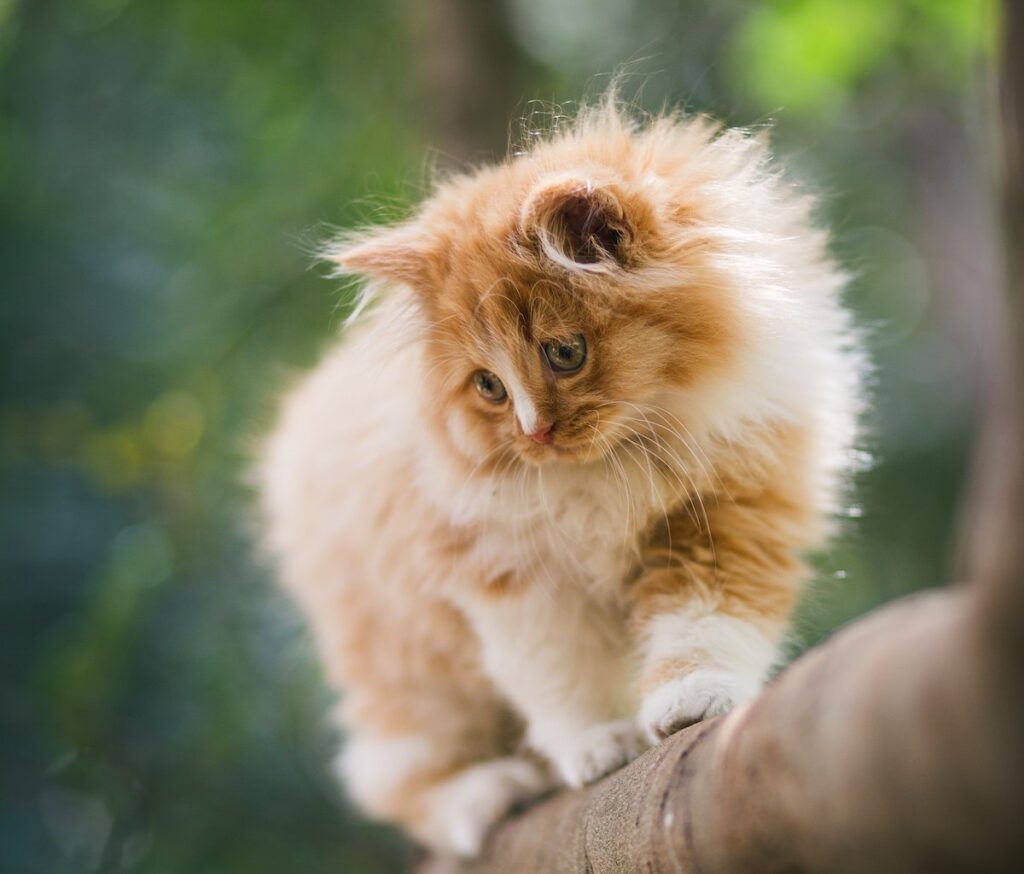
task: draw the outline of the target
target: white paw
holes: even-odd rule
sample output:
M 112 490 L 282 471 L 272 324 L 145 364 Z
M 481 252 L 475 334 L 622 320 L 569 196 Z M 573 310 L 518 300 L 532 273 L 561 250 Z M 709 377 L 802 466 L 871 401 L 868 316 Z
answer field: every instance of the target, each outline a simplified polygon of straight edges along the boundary
M 566 784 L 575 787 L 581 787 L 630 762 L 643 752 L 647 747 L 633 720 L 620 720 L 611 722 L 595 724 L 571 736 L 565 738 L 553 749 L 549 746 L 545 751 Z
M 727 671 L 714 669 L 699 669 L 663 684 L 644 698 L 639 717 L 640 727 L 653 745 L 679 730 L 707 718 L 726 713 L 739 703 L 753 696 L 759 688 L 758 680 Z
M 435 789 L 426 800 L 430 810 L 429 820 L 420 836 L 436 850 L 466 857 L 478 855 L 491 828 L 515 805 L 540 795 L 552 787 L 552 779 L 542 766 L 523 758 L 510 757 L 486 762 L 469 767 Z

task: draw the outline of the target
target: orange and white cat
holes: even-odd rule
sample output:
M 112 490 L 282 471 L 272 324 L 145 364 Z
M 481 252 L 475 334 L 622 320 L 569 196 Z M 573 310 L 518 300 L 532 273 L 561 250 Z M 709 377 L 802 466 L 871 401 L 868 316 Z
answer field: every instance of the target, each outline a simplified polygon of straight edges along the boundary
M 806 571 L 800 555 L 826 539 L 853 453 L 863 367 L 856 335 L 839 299 L 844 279 L 826 253 L 827 236 L 810 222 L 811 201 L 780 178 L 761 139 L 702 119 L 664 116 L 635 123 L 610 99 L 506 162 L 441 182 L 406 223 L 346 237 L 328 252 L 341 273 L 365 276 L 374 307 L 287 397 L 262 459 L 261 482 L 267 539 L 284 584 L 308 616 L 328 678 L 343 694 L 337 717 L 349 736 L 339 765 L 352 795 L 370 814 L 397 823 L 434 848 L 473 855 L 491 827 L 511 806 L 560 783 L 578 787 L 618 767 L 681 727 L 727 710 L 755 694 L 772 665 Z

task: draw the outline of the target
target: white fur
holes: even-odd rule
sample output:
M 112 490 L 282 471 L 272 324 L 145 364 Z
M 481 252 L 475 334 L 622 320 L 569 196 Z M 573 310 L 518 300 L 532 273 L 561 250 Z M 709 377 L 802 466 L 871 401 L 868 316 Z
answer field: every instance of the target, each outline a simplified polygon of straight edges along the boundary
M 756 625 L 735 617 L 718 613 L 699 613 L 694 609 L 655 616 L 647 625 L 646 650 L 648 662 L 684 658 L 695 652 L 712 653 L 716 666 L 739 675 L 751 676 L 759 683 L 771 667 L 776 655 L 776 646 Z
M 496 352 L 495 358 L 508 392 L 517 418 L 524 434 L 530 435 L 536 432 L 539 426 L 539 414 L 536 406 L 530 394 L 516 376 L 516 368 L 513 364 L 511 358 L 503 352 Z
M 342 778 L 352 798 L 372 809 L 376 808 L 375 799 L 386 796 L 403 783 L 411 774 L 437 767 L 438 752 L 425 735 L 390 738 L 357 735 L 349 738 L 336 762 L 336 771 Z
M 507 597 L 466 598 L 463 606 L 482 644 L 485 667 L 500 690 L 528 721 L 528 743 L 551 762 L 565 783 L 579 787 L 632 760 L 645 745 L 634 720 L 639 701 L 633 696 L 631 679 L 637 668 L 617 596 L 619 582 L 631 560 L 629 537 L 654 510 L 658 497 L 625 498 L 620 482 L 607 476 L 573 476 L 562 470 L 542 468 L 521 488 L 472 498 L 465 510 L 490 508 L 489 523 L 479 545 L 480 561 L 493 568 L 514 568 L 519 574 L 532 565 L 533 579 L 523 592 Z M 650 472 L 639 460 L 626 459 L 623 468 L 634 496 L 645 492 Z
M 550 789 L 554 783 L 552 774 L 537 762 L 519 757 L 508 757 L 481 763 L 460 771 L 454 777 L 439 784 L 423 802 L 429 813 L 417 836 L 436 850 L 469 857 L 478 853 L 487 832 L 515 804 L 528 800 Z M 384 738 L 357 735 L 348 740 L 335 765 L 352 798 L 371 812 L 376 810 L 412 776 L 443 768 L 452 748 L 435 746 L 424 735 Z
M 513 391 L 512 399 L 517 417 L 525 435 L 531 435 L 537 431 L 539 426 L 539 416 L 535 405 L 529 395 L 522 388 L 517 388 Z
M 650 743 L 656 744 L 676 731 L 703 719 L 723 714 L 756 694 L 760 685 L 749 677 L 722 670 L 699 669 L 662 685 L 645 698 L 639 716 L 639 724 Z
M 712 613 L 701 615 L 686 611 L 653 617 L 648 627 L 645 650 L 646 662 L 650 665 L 692 658 L 708 665 L 662 684 L 645 697 L 639 715 L 640 727 L 654 744 L 675 730 L 708 716 L 717 715 L 754 696 L 760 688 L 777 655 L 777 646 L 757 626 L 734 617 Z
M 551 787 L 552 779 L 538 764 L 522 758 L 510 757 L 482 763 L 464 770 L 432 791 L 426 803 L 431 813 L 420 837 L 435 849 L 466 857 L 478 854 L 489 831 L 513 806 L 541 794 Z
M 666 456 L 691 461 L 694 469 L 662 473 L 631 443 L 617 450 L 615 460 L 573 465 L 550 464 L 522 471 L 520 475 L 495 481 L 467 479 L 461 472 L 449 469 L 442 459 L 427 452 L 417 470 L 422 489 L 436 502 L 436 508 L 460 525 L 474 525 L 485 529 L 479 546 L 481 563 L 498 570 L 532 565 L 541 579 L 570 581 L 590 591 L 615 592 L 636 554 L 637 539 L 654 517 L 660 516 L 676 503 L 684 485 L 702 476 L 707 464 L 699 447 L 694 452 L 675 444 L 664 451 Z M 659 417 L 652 408 L 648 417 L 656 423 Z
M 639 744 L 625 734 L 623 721 L 632 717 L 638 703 L 629 692 L 634 667 L 624 627 L 612 605 L 587 596 L 574 586 L 558 584 L 552 579 L 542 579 L 516 597 L 473 599 L 465 607 L 482 643 L 485 667 L 493 680 L 528 722 L 527 741 L 553 763 L 567 781 L 579 786 L 635 756 Z
M 628 763 L 638 756 L 647 746 L 633 718 L 590 725 L 579 731 L 563 732 L 561 736 L 554 738 L 546 750 L 562 780 L 569 786 L 580 787 L 592 782 Z

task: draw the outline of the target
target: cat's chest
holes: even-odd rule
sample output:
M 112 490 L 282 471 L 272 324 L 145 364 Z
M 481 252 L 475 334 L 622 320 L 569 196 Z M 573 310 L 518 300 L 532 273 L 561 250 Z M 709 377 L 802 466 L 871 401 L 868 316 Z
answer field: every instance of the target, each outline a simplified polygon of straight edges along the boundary
M 663 515 L 672 498 L 668 484 L 650 476 L 648 470 L 635 470 L 626 465 L 617 468 L 600 468 L 596 470 L 540 471 L 530 481 L 519 484 L 517 490 L 496 490 L 485 530 L 486 551 L 495 557 L 497 565 L 509 567 L 533 576 L 575 582 L 590 588 L 617 587 L 639 560 L 639 549 L 652 523 Z

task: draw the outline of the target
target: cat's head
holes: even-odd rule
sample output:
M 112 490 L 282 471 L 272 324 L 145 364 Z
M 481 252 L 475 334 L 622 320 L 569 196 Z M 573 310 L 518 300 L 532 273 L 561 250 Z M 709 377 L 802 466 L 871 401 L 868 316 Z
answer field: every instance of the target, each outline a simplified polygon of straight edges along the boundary
M 389 293 L 407 296 L 412 306 L 400 311 L 417 324 L 424 347 L 423 373 L 410 374 L 409 391 L 426 392 L 425 410 L 440 437 L 481 469 L 515 462 L 592 461 L 668 414 L 663 405 L 666 390 L 686 391 L 729 379 L 748 343 L 755 316 L 743 298 L 750 278 L 736 257 L 738 240 L 751 235 L 751 211 L 770 209 L 772 183 L 763 172 L 764 148 L 747 136 L 723 134 L 708 122 L 665 119 L 636 130 L 614 109 L 604 108 L 508 162 L 442 183 L 409 222 L 342 241 L 329 254 L 344 272 L 368 275 Z

